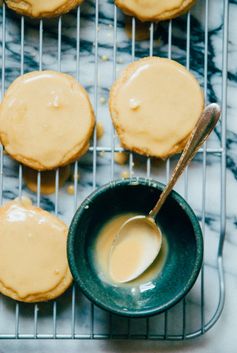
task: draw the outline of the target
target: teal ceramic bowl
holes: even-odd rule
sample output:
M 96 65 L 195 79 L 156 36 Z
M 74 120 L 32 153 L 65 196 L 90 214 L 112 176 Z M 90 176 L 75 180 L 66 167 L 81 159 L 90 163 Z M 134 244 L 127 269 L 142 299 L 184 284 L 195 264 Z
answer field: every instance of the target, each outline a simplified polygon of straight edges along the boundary
M 183 198 L 177 193 L 173 191 L 168 198 L 157 217 L 157 222 L 161 228 L 167 244 L 167 253 L 161 271 L 142 285 L 129 285 L 121 286 L 102 280 L 95 259 L 95 245 L 99 230 L 111 217 L 128 212 L 133 212 L 141 214 L 146 214 L 152 209 L 164 187 L 164 185 L 152 180 L 140 178 L 133 178 L 114 181 L 96 190 L 81 204 L 73 219 L 69 230 L 68 245 L 68 260 L 73 278 L 85 295 L 98 306 L 113 313 L 130 317 L 147 317 L 164 311 L 173 306 L 185 296 L 195 283 L 202 264 L 203 254 L 203 239 L 199 223 L 193 211 Z

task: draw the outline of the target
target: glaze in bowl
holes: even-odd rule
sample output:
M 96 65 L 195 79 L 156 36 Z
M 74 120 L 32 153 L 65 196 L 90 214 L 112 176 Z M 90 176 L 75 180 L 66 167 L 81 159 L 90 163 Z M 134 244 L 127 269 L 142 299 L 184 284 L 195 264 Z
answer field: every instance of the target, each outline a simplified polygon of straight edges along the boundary
M 189 292 L 196 280 L 202 265 L 203 255 L 203 241 L 202 234 L 197 217 L 184 199 L 177 193 L 173 191 L 169 196 L 159 213 L 156 220 L 167 242 L 167 254 L 161 271 L 147 282 L 139 285 L 119 285 L 106 281 L 100 276 L 100 272 L 96 265 L 95 256 L 95 246 L 97 235 L 104 224 L 114 216 L 124 213 L 132 212 L 142 214 L 147 214 L 155 204 L 165 185 L 156 181 L 140 178 L 132 178 L 130 179 L 117 180 L 99 188 L 84 201 L 76 212 L 69 229 L 67 252 L 70 268 L 75 281 L 85 295 L 98 306 L 113 313 L 130 317 L 147 317 L 164 311 L 175 305 Z

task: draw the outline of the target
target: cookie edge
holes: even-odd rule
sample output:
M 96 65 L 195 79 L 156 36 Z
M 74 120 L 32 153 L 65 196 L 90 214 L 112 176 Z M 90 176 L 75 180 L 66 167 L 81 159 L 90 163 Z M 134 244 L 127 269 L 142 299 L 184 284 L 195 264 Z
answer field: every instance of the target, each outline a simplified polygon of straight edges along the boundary
M 153 21 L 157 22 L 166 20 L 173 19 L 186 13 L 187 12 L 196 4 L 197 0 L 184 0 L 184 1 L 183 5 L 178 8 L 174 10 L 169 10 L 156 15 L 151 16 L 147 16 L 141 15 L 131 9 L 124 9 L 123 4 L 119 4 L 119 0 L 115 0 L 115 3 L 124 13 L 125 14 L 129 16 L 133 16 L 140 20 L 142 22 Z
M 47 12 L 43 12 L 37 16 L 35 16 L 27 11 L 18 7 L 14 1 L 10 0 L 5 0 L 7 7 L 11 10 L 15 12 L 19 15 L 23 15 L 29 17 L 33 19 L 54 18 L 66 14 L 78 6 L 79 6 L 85 1 L 83 0 L 71 0 L 67 1 L 65 0 L 65 3 L 60 6 L 54 10 L 52 11 Z

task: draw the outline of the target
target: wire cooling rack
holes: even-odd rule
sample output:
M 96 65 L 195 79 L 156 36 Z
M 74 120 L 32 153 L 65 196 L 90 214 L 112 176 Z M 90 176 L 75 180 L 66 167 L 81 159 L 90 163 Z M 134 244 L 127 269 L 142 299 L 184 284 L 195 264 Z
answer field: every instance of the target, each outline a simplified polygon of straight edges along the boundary
M 3 296 L 0 299 L 0 338 L 5 339 L 113 339 L 131 339 L 180 340 L 197 337 L 208 331 L 220 317 L 224 304 L 225 291 L 223 273 L 223 259 L 222 254 L 225 236 L 226 196 L 226 120 L 228 20 L 228 0 L 218 0 L 223 15 L 221 29 L 221 77 L 219 81 L 221 86 L 220 103 L 222 107 L 222 120 L 216 130 L 216 136 L 213 143 L 206 144 L 185 174 L 178 189 L 197 211 L 205 239 L 205 261 L 196 285 L 184 300 L 169 311 L 149 319 L 128 319 L 116 317 L 96 307 L 87 300 L 75 286 L 59 299 L 50 303 L 28 304 L 15 302 Z M 201 66 L 198 76 L 203 86 L 206 101 L 211 98 L 209 83 L 211 76 L 209 59 L 211 50 L 209 21 L 210 15 L 210 7 L 216 0 L 201 0 L 202 32 L 202 39 L 194 43 L 198 48 L 199 57 L 195 58 L 192 35 L 197 36 L 197 22 L 190 12 L 180 19 L 157 25 L 153 23 L 149 24 L 149 39 L 140 43 L 136 37 L 139 24 L 135 18 L 130 19 L 131 33 L 121 45 L 121 31 L 124 31 L 124 18 L 111 1 L 99 0 L 92 1 L 88 0 L 86 5 L 69 14 L 52 21 L 51 25 L 46 21 L 33 22 L 23 17 L 17 17 L 8 10 L 4 4 L 1 11 L 1 97 L 12 78 L 12 72 L 19 69 L 16 75 L 35 69 L 44 69 L 51 68 L 50 61 L 43 62 L 44 53 L 50 50 L 49 36 L 57 44 L 53 56 L 55 63 L 54 69 L 61 71 L 63 67 L 67 67 L 67 52 L 74 48 L 74 53 L 71 58 L 75 64 L 75 71 L 65 69 L 83 82 L 82 58 L 88 56 L 89 72 L 94 78 L 87 88 L 91 95 L 97 120 L 101 120 L 100 97 L 101 92 L 99 72 L 101 63 L 100 49 L 110 51 L 110 65 L 106 73 L 109 82 L 107 90 L 116 78 L 119 64 L 124 57 L 128 61 L 133 61 L 141 56 L 159 55 L 177 59 L 190 69 L 195 71 L 195 61 Z M 122 150 L 118 143 L 110 119 L 105 121 L 105 128 L 110 134 L 105 143 L 98 142 L 95 131 L 86 162 L 78 161 L 73 164 L 74 184 L 74 196 L 67 202 L 66 211 L 69 220 L 85 195 L 100 185 L 117 177 L 121 171 L 114 161 L 114 153 Z M 27 192 L 23 182 L 23 167 L 8 159 L 1 145 L 0 154 L 0 203 L 16 196 L 10 189 L 16 190 L 19 196 Z M 137 165 L 137 157 L 130 153 L 128 168 L 130 175 L 144 175 L 166 181 L 175 162 L 175 158 L 164 163 L 142 158 Z M 50 210 L 61 216 L 65 194 L 61 194 L 59 187 L 60 170 L 55 170 L 56 193 L 49 201 L 41 195 L 41 173 L 37 177 L 37 195 L 30 194 L 37 205 L 46 208 L 53 205 Z M 192 199 L 190 189 L 197 189 L 199 202 L 198 206 Z M 213 178 L 210 161 L 216 164 L 220 173 Z M 64 29 L 65 21 L 70 23 L 73 35 L 68 36 Z M 87 175 L 89 182 L 78 181 L 77 176 L 79 172 Z M 90 28 L 88 36 L 83 35 L 83 23 L 87 23 Z M 12 42 L 11 31 L 17 26 L 18 36 Z M 213 203 L 217 208 L 217 218 L 212 218 Z M 182 36 L 182 54 L 176 42 Z M 215 234 L 206 226 L 215 223 Z M 215 196 L 211 190 L 214 181 L 217 191 Z M 13 52 L 17 41 L 20 49 Z M 100 28 L 106 29 L 101 37 Z M 182 29 L 183 34 L 176 35 Z M 9 187 L 9 180 L 14 181 Z M 11 179 L 13 173 L 17 178 Z M 105 38 L 108 33 L 108 44 Z M 29 41 L 26 47 L 26 37 Z

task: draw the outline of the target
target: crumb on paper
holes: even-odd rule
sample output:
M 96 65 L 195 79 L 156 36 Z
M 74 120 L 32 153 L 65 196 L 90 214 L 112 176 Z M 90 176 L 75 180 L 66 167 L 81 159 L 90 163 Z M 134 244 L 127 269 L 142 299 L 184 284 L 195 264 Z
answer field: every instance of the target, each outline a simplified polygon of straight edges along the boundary
M 96 127 L 96 135 L 98 140 L 102 138 L 104 134 L 104 128 L 102 123 L 101 122 L 97 122 Z
M 101 96 L 99 99 L 100 104 L 102 104 L 102 105 L 106 103 L 106 100 L 104 96 Z
M 70 195 L 74 195 L 75 191 L 74 185 L 72 184 L 68 186 L 67 189 L 67 193 Z
M 105 155 L 105 151 L 103 150 L 104 151 L 100 151 L 99 154 L 100 157 L 104 157 Z
M 114 161 L 118 164 L 122 165 L 126 164 L 126 163 L 128 160 L 128 156 L 126 152 L 118 152 L 114 153 Z
M 110 58 L 106 55 L 102 55 L 101 58 L 102 61 L 108 61 L 109 59 Z
M 129 171 L 125 170 L 120 173 L 120 177 L 124 179 L 129 178 Z

